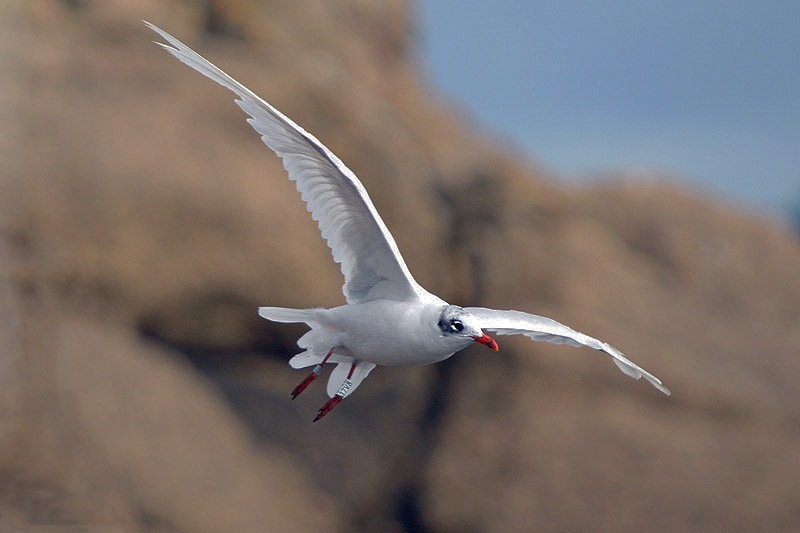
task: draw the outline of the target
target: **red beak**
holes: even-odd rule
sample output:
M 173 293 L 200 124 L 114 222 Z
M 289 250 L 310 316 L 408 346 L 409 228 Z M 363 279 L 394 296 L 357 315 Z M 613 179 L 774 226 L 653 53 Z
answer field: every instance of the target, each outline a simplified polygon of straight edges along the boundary
M 475 341 L 485 345 L 491 349 L 496 351 L 500 351 L 498 345 L 494 339 L 485 334 L 484 333 L 482 337 L 472 336 Z

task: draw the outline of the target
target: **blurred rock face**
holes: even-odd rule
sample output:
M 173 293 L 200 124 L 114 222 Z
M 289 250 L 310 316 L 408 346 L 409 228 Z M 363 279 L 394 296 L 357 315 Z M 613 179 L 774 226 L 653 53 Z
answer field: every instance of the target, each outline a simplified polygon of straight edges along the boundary
M 33 4 L 12 3 L 0 12 L 0 82 L 0 155 L 4 169 L 0 184 L 0 524 L 153 531 L 374 530 L 378 531 L 679 530 L 793 530 L 800 527 L 800 436 L 800 366 L 800 249 L 795 239 L 779 228 L 668 185 L 621 183 L 569 191 L 559 189 L 464 124 L 429 94 L 412 62 L 412 9 L 400 0 L 272 3 L 233 1 L 184 4 L 128 0 L 114 3 L 52 0 Z M 520 309 L 551 316 L 618 346 L 665 381 L 675 394 L 668 399 L 623 376 L 597 353 L 503 337 L 499 355 L 469 350 L 444 364 L 416 369 L 379 369 L 336 414 L 312 426 L 324 386 L 290 403 L 287 394 L 303 376 L 285 366 L 301 329 L 266 324 L 255 315 L 257 305 L 328 306 L 341 304 L 341 275 L 276 157 L 260 143 L 227 93 L 152 46 L 143 17 L 176 34 L 319 137 L 361 177 L 419 282 L 451 302 Z

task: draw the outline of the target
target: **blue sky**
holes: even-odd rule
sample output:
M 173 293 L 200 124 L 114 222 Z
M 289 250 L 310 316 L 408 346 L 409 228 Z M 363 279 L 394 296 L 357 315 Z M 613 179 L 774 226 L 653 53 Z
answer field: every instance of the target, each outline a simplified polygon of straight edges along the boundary
M 800 1 L 624 1 L 588 2 L 566 1 L 480 1 L 422 0 L 418 8 L 421 54 L 431 82 L 444 97 L 453 100 L 500 137 L 513 140 L 517 149 L 562 179 L 576 180 L 641 169 L 672 176 L 706 192 L 719 193 L 727 200 L 755 210 L 777 212 L 800 202 Z

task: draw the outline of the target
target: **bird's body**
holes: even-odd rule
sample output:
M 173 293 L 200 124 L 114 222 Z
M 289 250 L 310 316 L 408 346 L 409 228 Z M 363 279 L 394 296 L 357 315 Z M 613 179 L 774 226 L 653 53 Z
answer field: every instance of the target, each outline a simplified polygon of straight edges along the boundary
M 474 342 L 472 338 L 460 336 L 445 336 L 437 325 L 439 317 L 447 306 L 445 302 L 416 302 L 410 303 L 381 299 L 359 304 L 349 304 L 330 309 L 295 310 L 301 313 L 308 313 L 307 318 L 301 321 L 299 316 L 291 320 L 307 322 L 313 328 L 327 331 L 324 340 L 320 339 L 319 346 L 310 346 L 319 354 L 324 355 L 331 346 L 338 346 L 337 354 L 348 356 L 381 366 L 412 366 L 434 363 L 445 359 Z M 262 307 L 260 311 L 261 316 L 281 322 L 281 308 Z
M 632 362 L 610 345 L 578 332 L 551 319 L 520 312 L 454 306 L 428 292 L 415 281 L 404 261 L 394 240 L 355 174 L 319 141 L 269 104 L 165 31 L 146 23 L 170 44 L 157 43 L 183 62 L 236 94 L 236 102 L 250 117 L 247 122 L 261 135 L 263 142 L 280 157 L 332 251 L 334 260 L 341 264 L 345 282 L 343 289 L 347 304 L 330 309 L 294 309 L 275 307 L 261 307 L 258 314 L 271 321 L 306 323 L 311 329 L 297 341 L 305 351 L 289 360 L 293 368 L 315 367 L 293 392 L 293 398 L 300 394 L 321 372 L 325 363 L 337 363 L 329 379 L 327 391 L 331 398 L 320 410 L 315 421 L 326 414 L 345 397 L 353 392 L 375 366 L 411 366 L 435 363 L 476 342 L 498 351 L 497 343 L 482 331 L 487 330 L 501 335 L 522 334 L 534 340 L 589 347 L 606 352 L 624 373 L 637 379 L 643 377 L 660 391 L 670 394 L 657 378 Z
M 441 310 L 436 304 L 420 302 L 410 304 L 387 300 L 376 300 L 362 304 L 340 306 L 329 311 L 332 322 L 338 325 L 346 332 L 342 340 L 342 346 L 358 358 L 382 366 L 411 366 L 439 362 L 472 343 L 472 339 L 452 338 L 448 344 L 431 342 L 441 335 L 435 325 Z

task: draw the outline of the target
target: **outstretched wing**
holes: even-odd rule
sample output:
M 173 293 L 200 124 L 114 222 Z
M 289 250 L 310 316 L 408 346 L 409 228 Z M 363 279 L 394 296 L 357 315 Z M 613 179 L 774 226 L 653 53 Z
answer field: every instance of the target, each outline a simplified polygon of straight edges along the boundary
M 345 280 L 343 291 L 348 303 L 358 303 L 383 298 L 403 301 L 416 299 L 426 293 L 412 277 L 391 234 L 380 217 L 362 184 L 351 170 L 318 140 L 258 96 L 168 33 L 145 21 L 148 26 L 170 44 L 157 43 L 185 64 L 235 93 L 237 105 L 251 117 L 246 120 L 261 135 L 263 142 L 281 158 L 291 180 L 295 181 L 303 199 L 332 251 L 333 259 L 340 264 Z
M 662 385 L 660 380 L 628 359 L 618 350 L 606 343 L 576 331 L 552 319 L 513 310 L 505 311 L 474 307 L 468 307 L 463 310 L 475 317 L 481 328 L 502 335 L 510 335 L 519 334 L 524 335 L 536 341 L 544 341 L 557 344 L 565 344 L 578 347 L 585 346 L 605 352 L 612 357 L 614 362 L 622 372 L 635 379 L 645 378 L 648 382 L 664 394 L 671 395 L 670 391 Z

